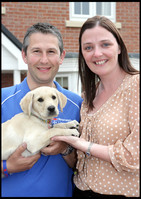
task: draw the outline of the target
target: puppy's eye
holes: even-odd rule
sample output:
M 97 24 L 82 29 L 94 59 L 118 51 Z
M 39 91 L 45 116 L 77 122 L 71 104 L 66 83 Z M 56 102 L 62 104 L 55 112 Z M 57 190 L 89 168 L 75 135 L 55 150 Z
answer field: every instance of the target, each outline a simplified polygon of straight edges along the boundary
M 56 96 L 53 95 L 52 98 L 54 101 L 56 98 Z
M 39 98 L 38 100 L 39 102 L 43 102 L 45 100 L 43 98 Z

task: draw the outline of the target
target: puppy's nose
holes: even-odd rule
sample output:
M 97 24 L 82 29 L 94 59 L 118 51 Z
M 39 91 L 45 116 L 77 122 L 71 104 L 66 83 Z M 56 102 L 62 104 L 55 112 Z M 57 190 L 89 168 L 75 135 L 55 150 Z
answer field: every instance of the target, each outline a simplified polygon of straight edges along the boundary
M 49 106 L 48 109 L 50 112 L 54 112 L 55 111 L 55 107 L 53 106 Z

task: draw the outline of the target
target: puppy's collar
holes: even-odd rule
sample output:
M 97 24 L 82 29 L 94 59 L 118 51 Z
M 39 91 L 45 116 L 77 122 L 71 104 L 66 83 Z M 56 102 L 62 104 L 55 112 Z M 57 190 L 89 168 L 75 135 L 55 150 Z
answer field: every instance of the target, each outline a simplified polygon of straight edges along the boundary
M 52 127 L 51 120 L 51 119 L 44 120 L 41 118 L 31 113 L 32 116 L 34 116 L 39 119 L 43 122 L 47 124 L 49 129 L 50 128 Z

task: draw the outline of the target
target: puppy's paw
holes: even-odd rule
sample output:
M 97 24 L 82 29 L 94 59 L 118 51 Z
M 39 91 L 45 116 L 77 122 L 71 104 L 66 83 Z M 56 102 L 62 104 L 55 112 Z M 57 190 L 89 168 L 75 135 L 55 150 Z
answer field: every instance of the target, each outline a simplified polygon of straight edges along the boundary
M 74 136 L 79 137 L 80 134 L 75 128 L 71 135 Z
M 75 120 L 74 120 L 69 123 L 70 125 L 70 127 L 68 128 L 73 129 L 79 130 L 79 123 Z

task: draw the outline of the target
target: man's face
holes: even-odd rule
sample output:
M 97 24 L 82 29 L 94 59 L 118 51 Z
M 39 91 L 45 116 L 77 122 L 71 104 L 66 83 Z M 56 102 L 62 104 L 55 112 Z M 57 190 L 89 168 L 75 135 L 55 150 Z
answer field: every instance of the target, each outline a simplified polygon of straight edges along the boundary
M 28 81 L 29 84 L 42 85 L 46 85 L 51 86 L 54 78 L 59 69 L 59 65 L 62 64 L 65 54 L 64 50 L 61 56 L 57 37 L 51 34 L 35 33 L 34 33 L 30 36 L 29 41 L 29 45 L 27 49 L 27 53 L 25 56 L 25 52 L 22 51 L 22 54 L 24 62 L 28 65 L 28 71 L 27 78 L 29 82 Z

